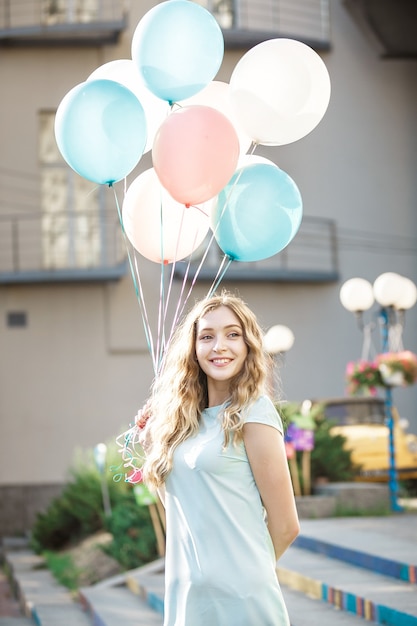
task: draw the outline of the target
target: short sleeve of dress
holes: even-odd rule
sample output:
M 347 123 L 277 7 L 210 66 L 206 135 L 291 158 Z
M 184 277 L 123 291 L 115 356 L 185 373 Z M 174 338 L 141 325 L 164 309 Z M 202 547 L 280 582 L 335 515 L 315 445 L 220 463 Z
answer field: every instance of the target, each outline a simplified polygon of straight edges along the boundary
M 282 435 L 284 432 L 283 424 L 280 416 L 271 399 L 267 396 L 261 396 L 250 406 L 244 418 L 244 423 L 259 423 L 271 426 L 278 430 Z

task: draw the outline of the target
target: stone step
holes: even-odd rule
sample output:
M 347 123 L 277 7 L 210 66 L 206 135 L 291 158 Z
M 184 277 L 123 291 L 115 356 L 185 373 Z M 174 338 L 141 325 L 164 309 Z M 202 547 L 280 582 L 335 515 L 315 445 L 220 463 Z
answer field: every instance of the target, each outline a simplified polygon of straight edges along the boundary
M 35 622 L 32 620 L 28 618 L 20 617 L 0 617 L 0 626 L 35 626 Z
M 163 618 L 161 614 L 153 610 L 144 599 L 134 594 L 125 586 L 108 587 L 104 586 L 97 586 L 97 588 L 91 587 L 80 590 L 83 600 L 86 604 L 91 615 L 95 626 L 139 626 L 162 626 Z
M 417 515 L 400 515 L 395 518 L 379 518 L 377 524 L 373 518 L 343 518 L 328 520 L 301 521 L 302 532 L 292 545 L 319 553 L 395 578 L 412 583 L 417 583 Z
M 281 584 L 294 590 L 302 592 L 316 599 L 324 601 L 348 612 L 363 616 L 379 624 L 390 626 L 417 626 L 417 599 L 416 586 L 410 583 L 399 581 L 387 576 L 370 571 L 321 554 L 317 554 L 293 546 L 280 558 L 277 570 Z
M 289 613 L 292 626 L 312 626 L 312 624 L 323 626 L 362 626 L 364 622 L 362 617 L 342 611 L 333 605 L 324 602 L 320 599 L 312 598 L 301 592 L 282 585 L 282 589 Z M 139 595 L 147 600 L 149 604 L 162 614 L 163 604 L 164 577 L 160 562 L 154 567 L 135 570 L 126 574 L 126 583 L 132 592 Z M 105 626 L 118 626 L 115 624 L 109 623 Z
M 68 589 L 58 583 L 49 570 L 45 568 L 43 559 L 29 550 L 21 550 L 14 552 L 7 552 L 5 556 L 6 565 L 10 573 L 23 614 L 33 619 L 37 626 L 92 626 L 92 621 L 79 602 L 75 600 Z
M 339 609 L 333 605 L 325 603 L 323 601 L 309 597 L 302 592 L 291 589 L 287 586 L 281 585 L 282 591 L 291 621 L 291 626 L 364 626 L 366 624 L 370 626 L 376 623 L 369 621 L 365 622 L 363 618 L 359 616 Z

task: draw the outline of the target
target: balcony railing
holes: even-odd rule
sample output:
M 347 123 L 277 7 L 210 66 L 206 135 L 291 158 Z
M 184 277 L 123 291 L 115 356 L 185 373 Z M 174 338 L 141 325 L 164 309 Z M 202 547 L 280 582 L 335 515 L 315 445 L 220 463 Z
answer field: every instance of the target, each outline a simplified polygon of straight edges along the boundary
M 281 37 L 295 38 L 317 49 L 326 50 L 330 45 L 330 31 L 329 0 L 207 0 L 203 2 L 199 0 L 198 4 L 203 4 L 214 16 L 223 30 L 226 48 L 241 47 L 250 47 L 270 38 Z
M 338 271 L 337 235 L 335 222 L 329 219 L 309 217 L 304 217 L 299 230 L 292 242 L 280 253 L 264 260 L 253 262 L 232 262 L 227 270 L 225 278 L 235 281 L 253 281 L 302 282 L 330 282 L 337 281 L 339 276 Z M 217 275 L 224 255 L 215 242 L 211 243 L 205 257 L 204 252 L 207 248 L 207 241 L 202 245 L 200 257 L 192 261 L 190 268 L 187 263 L 177 263 L 176 270 L 176 276 L 183 276 L 186 271 L 191 278 L 197 273 L 200 280 L 213 280 Z
M 61 212 L 6 215 L 0 216 L 0 284 L 19 283 L 115 280 L 125 275 L 127 268 L 127 252 L 118 217 L 114 211 L 100 211 L 94 212 Z M 338 280 L 337 242 L 335 224 L 332 220 L 304 217 L 300 230 L 287 248 L 271 258 L 256 262 L 233 262 L 227 270 L 226 279 L 237 281 L 328 282 Z M 187 272 L 190 279 L 198 273 L 199 280 L 214 280 L 224 255 L 213 241 L 208 248 L 208 254 L 204 254 L 207 247 L 207 240 L 193 257 L 190 267 L 187 261 L 176 263 L 175 274 L 179 279 Z
M 127 18 L 126 0 L 0 0 L 0 43 L 54 45 L 111 43 L 115 42 L 122 31 L 126 28 Z M 278 37 L 286 37 L 295 38 L 317 49 L 329 49 L 330 41 L 329 0 L 197 0 L 215 16 L 223 31 L 226 48 L 250 47 L 267 39 Z
M 121 0 L 0 0 L 0 44 L 29 45 L 38 45 L 100 44 L 116 42 L 120 34 L 126 27 L 126 15 L 125 2 Z
M 103 280 L 115 280 L 126 274 L 126 251 L 118 218 L 114 212 L 65 213 L 61 212 L 6 215 L 0 216 L 0 284 L 9 283 Z

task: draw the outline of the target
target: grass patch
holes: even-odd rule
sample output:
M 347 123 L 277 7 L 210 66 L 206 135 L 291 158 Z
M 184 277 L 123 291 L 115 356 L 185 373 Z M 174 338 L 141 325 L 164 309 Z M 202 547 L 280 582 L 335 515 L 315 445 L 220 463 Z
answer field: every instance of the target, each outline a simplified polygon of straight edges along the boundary
M 43 554 L 48 568 L 59 583 L 72 591 L 77 590 L 79 577 L 81 573 L 80 569 L 76 568 L 70 555 L 66 554 L 60 554 L 50 551 L 45 551 Z

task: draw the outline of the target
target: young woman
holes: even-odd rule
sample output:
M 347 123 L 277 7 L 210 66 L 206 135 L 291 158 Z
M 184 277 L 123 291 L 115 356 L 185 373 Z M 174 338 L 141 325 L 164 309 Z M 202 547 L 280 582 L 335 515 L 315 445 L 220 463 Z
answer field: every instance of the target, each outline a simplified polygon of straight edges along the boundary
M 161 373 L 155 381 L 146 412 L 150 416 L 144 431 L 146 458 L 143 469 L 146 484 L 162 491 L 166 509 L 167 531 L 165 575 L 166 580 L 164 626 L 288 626 L 289 620 L 275 571 L 276 561 L 298 535 L 299 527 L 292 486 L 285 453 L 281 420 L 265 389 L 272 364 L 263 349 L 263 336 L 254 314 L 240 298 L 225 293 L 199 302 L 177 330 L 168 348 Z

